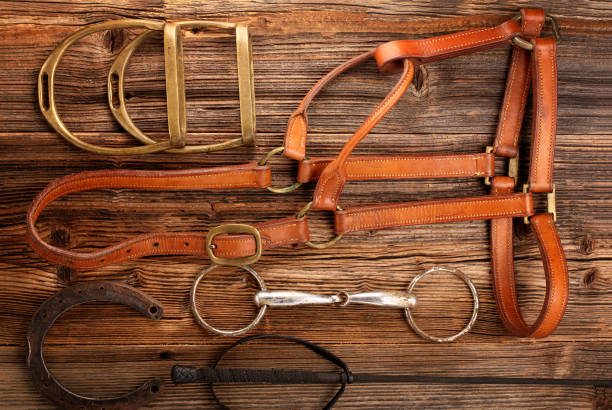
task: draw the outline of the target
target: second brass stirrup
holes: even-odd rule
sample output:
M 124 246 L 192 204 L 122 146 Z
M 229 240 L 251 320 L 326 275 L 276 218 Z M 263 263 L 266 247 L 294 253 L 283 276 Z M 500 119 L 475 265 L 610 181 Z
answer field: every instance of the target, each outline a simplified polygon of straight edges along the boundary
M 38 79 L 38 98 L 41 111 L 48 123 L 60 134 L 70 142 L 78 147 L 91 152 L 110 155 L 125 155 L 140 154 L 164 151 L 176 153 L 192 153 L 216 151 L 244 145 L 255 145 L 255 108 L 254 79 L 250 36 L 246 24 L 209 21 L 198 21 L 166 22 L 150 20 L 123 19 L 98 23 L 85 27 L 66 38 L 49 56 L 41 68 Z M 146 30 L 130 42 L 118 55 L 108 74 L 108 96 L 111 112 L 126 131 L 146 145 L 124 148 L 103 147 L 85 142 L 75 136 L 60 119 L 55 102 L 54 87 L 56 69 L 63 55 L 70 46 L 80 39 L 90 34 L 101 31 L 128 28 L 142 28 Z M 186 145 L 186 107 L 182 39 L 182 30 L 195 27 L 235 30 L 236 40 L 241 124 L 241 137 L 223 142 L 206 145 Z M 145 135 L 133 122 L 126 109 L 124 94 L 124 74 L 130 58 L 136 49 L 149 37 L 158 30 L 164 33 L 164 47 L 169 140 L 158 142 Z M 115 101 L 113 88 L 115 81 L 118 88 Z

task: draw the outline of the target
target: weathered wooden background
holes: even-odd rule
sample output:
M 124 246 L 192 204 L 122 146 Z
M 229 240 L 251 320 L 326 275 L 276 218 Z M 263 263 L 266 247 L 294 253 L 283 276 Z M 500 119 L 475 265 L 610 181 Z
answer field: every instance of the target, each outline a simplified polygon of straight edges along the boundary
M 566 315 L 556 333 L 543 340 L 524 340 L 507 335 L 499 321 L 491 286 L 488 223 L 477 222 L 403 228 L 348 236 L 332 249 L 320 251 L 300 246 L 267 252 L 255 266 L 271 288 L 323 292 L 405 289 L 416 274 L 437 264 L 460 268 L 473 279 L 480 293 L 481 313 L 472 332 L 452 345 L 435 345 L 422 340 L 410 330 L 400 310 L 365 307 L 280 309 L 269 312 L 256 332 L 292 335 L 319 343 L 343 357 L 354 371 L 421 374 L 575 378 L 612 378 L 612 3 L 605 1 L 487 1 L 333 2 L 161 1 L 4 1 L 0 3 L 0 145 L 2 246 L 0 254 L 0 406 L 46 408 L 52 405 L 34 389 L 25 365 L 25 333 L 32 314 L 45 299 L 75 280 L 66 269 L 45 263 L 25 242 L 25 211 L 36 194 L 54 179 L 78 171 L 104 169 L 180 169 L 242 163 L 256 159 L 282 142 L 286 121 L 308 89 L 334 66 L 387 40 L 428 36 L 498 23 L 516 14 L 520 6 L 540 6 L 558 18 L 564 39 L 559 45 L 559 116 L 555 169 L 560 236 L 568 259 L 571 293 Z M 80 151 L 51 130 L 39 112 L 36 100 L 36 75 L 45 58 L 62 39 L 88 24 L 127 17 L 162 19 L 208 19 L 250 22 L 252 31 L 257 105 L 258 146 L 210 154 L 107 157 Z M 150 257 L 84 273 L 79 280 L 108 279 L 126 281 L 158 299 L 166 307 L 163 320 L 153 323 L 121 305 L 89 304 L 71 310 L 56 323 L 46 340 L 46 354 L 52 370 L 66 386 L 82 394 L 107 397 L 126 392 L 155 375 L 169 381 L 164 394 L 151 406 L 163 408 L 215 407 L 206 386 L 172 386 L 168 377 L 172 364 L 205 365 L 234 339 L 210 335 L 196 324 L 187 305 L 191 281 L 209 261 L 193 257 Z M 38 227 L 56 244 L 82 249 L 100 247 L 134 234 L 158 230 L 201 231 L 225 222 L 252 223 L 291 215 L 310 200 L 312 185 L 285 196 L 255 190 L 164 193 L 109 190 L 67 196 L 44 213 Z M 493 140 L 509 58 L 508 47 L 427 65 L 427 76 L 418 91 L 412 89 L 356 150 L 362 154 L 480 152 Z M 611 408 L 612 390 L 585 386 L 395 385 L 351 385 L 338 407 L 542 407 Z M 215 141 L 239 135 L 239 120 L 234 38 L 226 33 L 184 32 L 189 142 Z M 106 75 L 114 56 L 136 31 L 94 33 L 70 49 L 56 74 L 59 110 L 68 126 L 88 141 L 117 147 L 133 144 L 114 122 L 106 104 Z M 308 149 L 314 156 L 334 155 L 397 79 L 378 74 L 374 62 L 367 62 L 330 85 L 311 107 Z M 128 70 L 127 90 L 129 111 L 142 130 L 162 139 L 167 134 L 162 43 L 154 38 L 136 53 Z M 485 194 L 482 180 L 349 183 L 340 203 L 353 205 Z M 218 273 L 199 293 L 206 316 L 217 326 L 244 326 L 252 316 L 254 284 L 239 272 Z M 466 288 L 453 278 L 426 281 L 418 291 L 424 302 L 415 314 L 424 328 L 440 336 L 461 328 L 471 309 Z M 219 389 L 229 406 L 315 407 L 323 405 L 334 387 L 239 387 Z M 515 245 L 519 295 L 527 316 L 533 319 L 544 296 L 544 279 L 538 249 L 527 228 L 518 223 Z M 232 365 L 326 367 L 297 347 L 276 342 L 272 348 L 259 344 L 231 356 Z M 275 181 L 290 182 L 296 164 L 275 158 Z M 319 240 L 331 234 L 327 213 L 315 213 L 312 231 Z M 529 158 L 529 125 L 522 136 L 522 158 Z M 525 180 L 527 163 L 522 161 L 521 178 Z

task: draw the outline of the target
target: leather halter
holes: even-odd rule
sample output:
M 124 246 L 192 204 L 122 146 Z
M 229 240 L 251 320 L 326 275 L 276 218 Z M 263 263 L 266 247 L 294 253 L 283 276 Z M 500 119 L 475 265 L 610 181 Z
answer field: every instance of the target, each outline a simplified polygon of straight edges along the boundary
M 208 234 L 194 232 L 184 233 L 164 232 L 141 235 L 94 252 L 82 253 L 61 249 L 48 244 L 39 235 L 35 228 L 36 218 L 50 202 L 69 193 L 104 188 L 127 188 L 153 190 L 184 190 L 250 188 L 270 188 L 271 178 L 267 157 L 259 163 L 182 171 L 94 171 L 67 176 L 52 183 L 36 198 L 29 211 L 27 221 L 28 239 L 34 250 L 47 260 L 77 269 L 90 269 L 147 255 L 207 255 L 219 264 L 236 265 L 255 262 L 265 249 L 299 243 L 318 248 L 326 247 L 336 242 L 343 234 L 412 225 L 491 219 L 491 235 L 494 287 L 502 321 L 508 330 L 518 336 L 541 337 L 550 334 L 559 324 L 567 303 L 569 286 L 566 261 L 554 223 L 554 210 L 551 206 L 548 213 L 536 214 L 533 204 L 533 193 L 547 192 L 554 199 L 554 186 L 552 180 L 556 128 L 557 98 L 556 39 L 538 37 L 547 17 L 541 9 L 523 9 L 519 19 L 511 19 L 497 26 L 470 30 L 422 40 L 402 40 L 389 42 L 353 58 L 330 72 L 311 89 L 289 121 L 283 147 L 273 150 L 300 161 L 298 183 L 276 192 L 289 192 L 303 182 L 317 181 L 313 201 L 295 216 L 253 225 L 231 224 L 214 228 Z M 493 147 L 484 153 L 448 155 L 375 157 L 351 156 L 352 151 L 399 99 L 409 86 L 416 65 L 502 46 L 511 42 L 522 44 L 514 47 L 498 129 Z M 337 157 L 305 159 L 308 105 L 323 87 L 343 72 L 371 57 L 375 58 L 381 72 L 402 71 L 397 84 L 352 136 Z M 485 177 L 492 180 L 491 195 L 475 197 L 376 205 L 343 209 L 338 204 L 345 181 L 366 180 L 466 177 Z M 530 220 L 543 258 L 547 290 L 543 308 L 536 323 L 528 327 L 521 315 L 514 285 L 512 242 L 512 220 L 515 216 Z M 518 154 L 518 140 L 527 96 L 533 82 L 534 117 L 529 183 L 522 192 L 515 192 L 516 176 L 494 176 L 494 158 L 500 156 L 515 159 Z M 336 238 L 325 244 L 310 244 L 306 213 L 310 208 L 334 211 Z M 522 48 L 526 42 L 530 44 L 531 51 Z

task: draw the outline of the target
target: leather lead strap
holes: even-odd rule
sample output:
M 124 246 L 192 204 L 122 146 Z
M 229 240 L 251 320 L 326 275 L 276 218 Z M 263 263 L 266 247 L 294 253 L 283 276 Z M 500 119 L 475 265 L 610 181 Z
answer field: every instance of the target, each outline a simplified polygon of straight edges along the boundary
M 106 248 L 90 252 L 74 252 L 50 245 L 41 238 L 36 228 L 37 218 L 46 206 L 53 201 L 68 194 L 98 189 L 131 189 L 164 191 L 264 187 L 270 184 L 270 166 L 262 166 L 252 163 L 243 165 L 180 171 L 142 171 L 122 170 L 86 172 L 72 175 L 56 180 L 40 193 L 31 206 L 27 215 L 27 239 L 33 249 L 48 261 L 77 269 L 90 269 L 150 255 L 206 255 L 206 232 L 162 232 L 139 235 Z M 263 249 L 298 243 L 306 243 L 309 239 L 308 227 L 306 218 L 286 218 L 253 225 L 260 231 Z M 242 234 L 220 234 L 213 239 L 214 255 L 218 257 L 242 257 L 252 255 L 256 249 L 254 236 Z

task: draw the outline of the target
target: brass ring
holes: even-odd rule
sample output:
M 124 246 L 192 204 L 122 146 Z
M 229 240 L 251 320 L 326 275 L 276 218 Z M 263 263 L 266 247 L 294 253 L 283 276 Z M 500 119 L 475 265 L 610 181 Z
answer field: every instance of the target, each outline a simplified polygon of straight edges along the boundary
M 261 306 L 254 320 L 247 326 L 237 330 L 229 331 L 219 329 L 214 327 L 205 321 L 198 311 L 196 301 L 196 291 L 202 279 L 210 272 L 220 266 L 220 265 L 213 264 L 201 272 L 194 281 L 190 293 L 190 302 L 192 312 L 196 320 L 201 326 L 210 331 L 219 335 L 226 336 L 236 336 L 244 334 L 254 328 L 262 319 L 267 309 L 267 305 Z M 248 272 L 256 281 L 261 291 L 267 291 L 264 280 L 257 274 L 257 272 L 248 265 L 238 266 Z
M 305 245 L 311 248 L 318 249 L 325 249 L 333 245 L 339 241 L 343 236 L 343 234 L 337 234 L 334 238 L 326 242 L 322 243 L 314 243 L 310 241 L 305 242 Z M 299 211 L 296 216 L 297 219 L 303 218 L 308 212 L 312 208 L 313 202 L 311 201 Z M 343 210 L 338 204 L 335 210 L 340 211 Z
M 405 314 L 408 322 L 412 329 L 419 335 L 425 339 L 438 343 L 446 343 L 454 341 L 471 330 L 477 318 L 479 307 L 479 300 L 477 291 L 473 283 L 464 273 L 457 269 L 440 267 L 434 267 L 416 276 L 409 285 L 407 292 L 410 295 L 418 282 L 424 277 L 435 272 L 446 272 L 451 273 L 463 280 L 468 287 L 472 295 L 473 301 L 473 310 L 471 318 L 465 327 L 457 333 L 448 337 L 440 338 L 432 336 L 420 329 L 416 324 L 409 308 L 405 308 Z
M 288 193 L 292 192 L 301 186 L 302 182 L 297 181 L 292 184 L 288 186 L 284 187 L 267 187 L 266 189 L 271 192 L 281 194 Z M 284 147 L 282 146 L 273 149 L 266 154 L 258 163 L 259 167 L 260 166 L 266 165 L 270 158 L 275 155 L 284 152 Z

